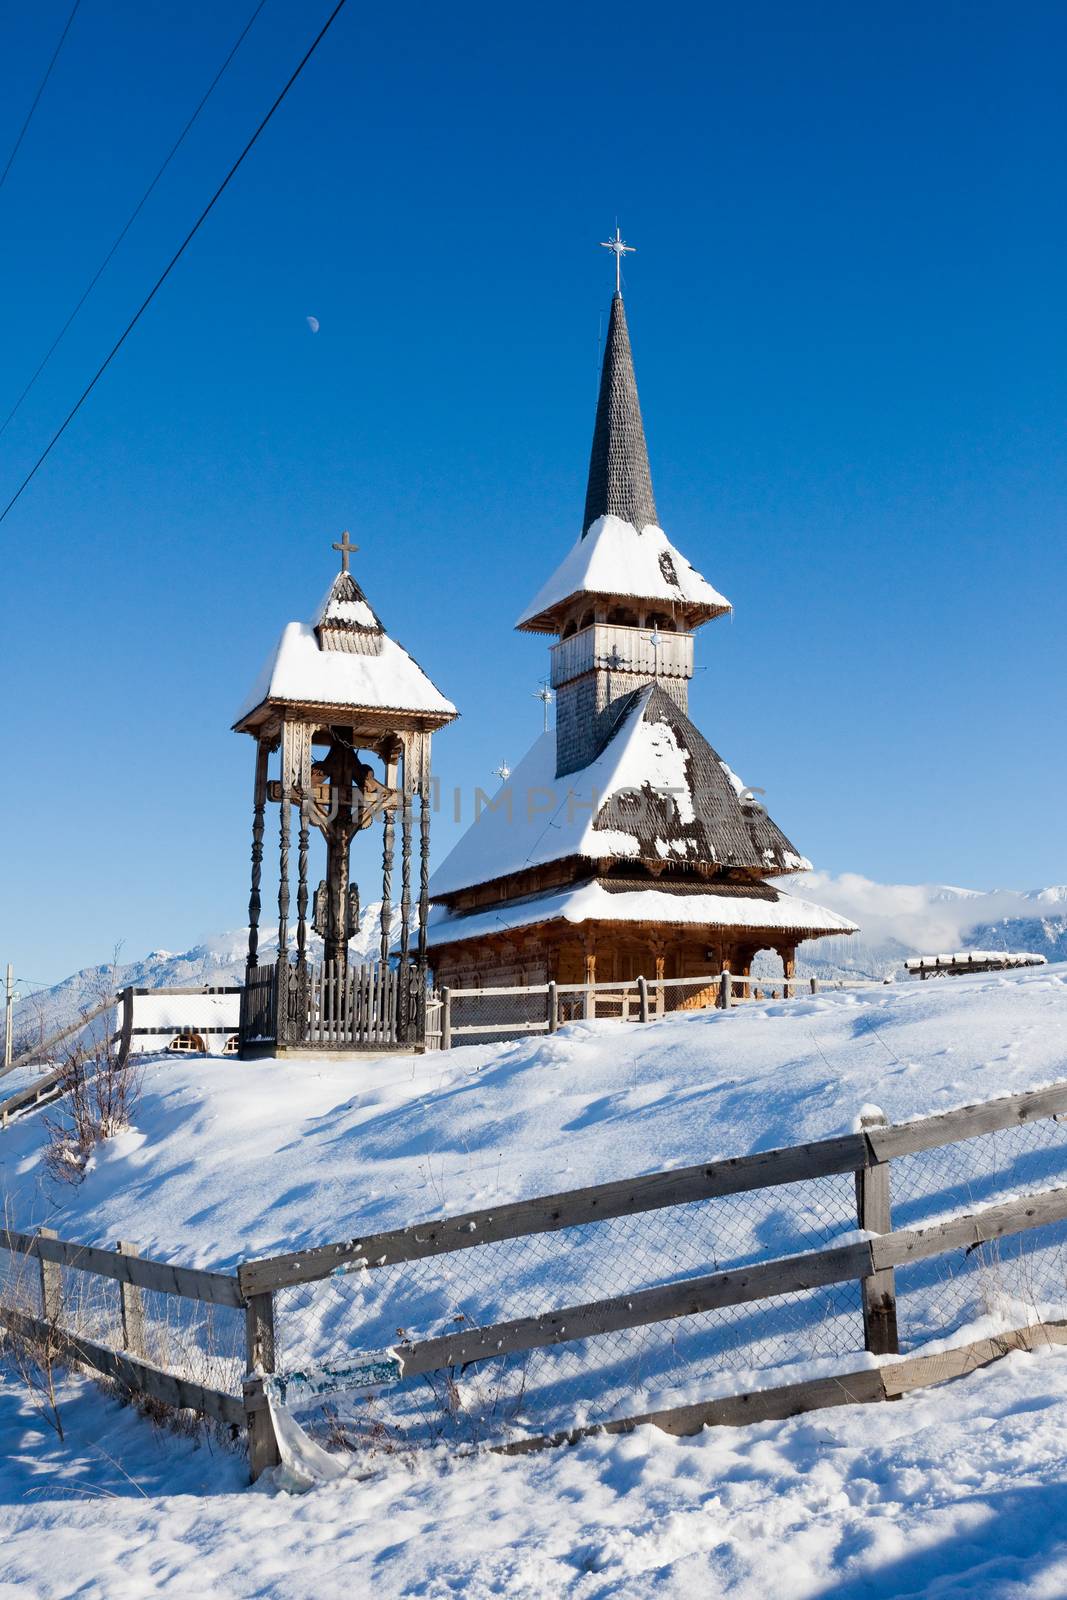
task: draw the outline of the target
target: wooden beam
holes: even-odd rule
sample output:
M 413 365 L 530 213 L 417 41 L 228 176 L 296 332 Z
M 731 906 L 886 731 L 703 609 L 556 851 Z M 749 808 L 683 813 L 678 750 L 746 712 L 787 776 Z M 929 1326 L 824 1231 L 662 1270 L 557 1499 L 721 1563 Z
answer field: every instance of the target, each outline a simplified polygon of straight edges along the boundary
M 244 1294 L 327 1277 L 340 1268 L 372 1267 L 446 1253 L 496 1241 L 553 1231 L 582 1224 L 829 1175 L 852 1172 L 869 1160 L 863 1134 L 850 1134 L 819 1142 L 610 1182 L 454 1216 L 425 1221 L 406 1228 L 354 1238 L 333 1244 L 240 1264 L 237 1275 Z
M 873 1240 L 871 1247 L 876 1271 L 940 1255 L 956 1248 L 970 1249 L 982 1243 L 1035 1228 L 1067 1218 L 1067 1186 L 1012 1200 L 923 1228 L 892 1233 Z
M 918 1356 L 876 1367 L 628 1417 L 490 1447 L 492 1453 L 511 1455 L 526 1454 L 604 1434 L 626 1434 L 645 1424 L 677 1436 L 693 1435 L 710 1426 L 743 1426 L 763 1421 L 782 1420 L 810 1411 L 851 1403 L 876 1403 L 962 1376 L 991 1363 L 1014 1350 L 1032 1350 L 1047 1345 L 1067 1343 L 1067 1324 L 1049 1323 L 1013 1330 L 932 1356 Z
M 625 1418 L 561 1431 L 548 1436 L 521 1439 L 508 1444 L 490 1447 L 492 1453 L 511 1455 L 527 1454 L 603 1434 L 626 1434 L 648 1424 L 676 1437 L 699 1434 L 705 1427 L 744 1426 L 767 1421 L 783 1420 L 810 1411 L 847 1404 L 880 1402 L 887 1399 L 879 1368 L 868 1368 L 839 1375 L 770 1388 L 664 1410 L 651 1411 Z
M 63 1335 L 64 1353 L 67 1359 L 81 1363 L 121 1383 L 134 1392 L 141 1392 L 176 1408 L 192 1410 L 238 1427 L 245 1422 L 244 1406 L 241 1399 L 185 1379 L 176 1377 L 151 1364 L 117 1352 L 66 1331 Z M 0 1321 L 18 1335 L 40 1341 L 55 1336 L 48 1323 L 5 1308 L 0 1308 Z
M 179 1266 L 96 1247 L 77 1244 L 49 1236 L 43 1229 L 36 1236 L 0 1228 L 0 1247 L 20 1254 L 90 1272 L 147 1289 L 216 1304 L 243 1307 L 244 1301 L 236 1278 L 226 1274 Z
M 861 1290 L 866 1349 L 878 1355 L 899 1353 L 894 1271 L 889 1267 L 862 1279 Z M 882 1235 L 892 1232 L 890 1185 L 890 1168 L 888 1163 L 875 1163 L 856 1172 L 857 1221 L 860 1229 Z M 886 1124 L 885 1114 L 880 1111 L 861 1117 L 861 1127 L 864 1132 Z
M 921 1118 L 914 1121 L 871 1130 L 869 1136 L 874 1157 L 877 1161 L 885 1161 L 897 1156 L 961 1141 L 987 1133 L 1053 1116 L 1067 1113 L 1067 1081 L 1047 1088 L 1012 1095 Z
M 466 1330 L 413 1344 L 397 1344 L 405 1377 L 608 1333 L 797 1292 L 865 1276 L 871 1271 L 871 1246 L 864 1242 L 725 1271 L 492 1325 Z
M 143 1299 L 141 1287 L 125 1281 L 119 1281 L 124 1350 L 135 1358 L 143 1360 L 146 1354 Z M 119 1241 L 116 1246 L 117 1253 L 126 1256 L 138 1256 L 137 1246 L 129 1242 Z

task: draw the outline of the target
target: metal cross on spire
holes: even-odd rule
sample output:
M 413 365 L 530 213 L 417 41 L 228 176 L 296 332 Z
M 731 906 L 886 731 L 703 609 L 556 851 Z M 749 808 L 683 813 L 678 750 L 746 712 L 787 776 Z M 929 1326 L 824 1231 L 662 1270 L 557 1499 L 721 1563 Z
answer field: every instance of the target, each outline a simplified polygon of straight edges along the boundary
M 349 534 L 347 530 L 342 535 L 342 541 L 333 543 L 332 548 L 341 553 L 341 571 L 346 574 L 349 570 L 349 555 L 357 551 L 359 547 L 351 543 Z
M 610 240 L 601 242 L 601 247 L 609 249 L 614 253 L 616 262 L 616 293 L 621 295 L 621 268 L 623 255 L 627 253 L 635 253 L 635 247 L 631 247 L 622 240 L 619 228 L 617 223 L 615 237 Z

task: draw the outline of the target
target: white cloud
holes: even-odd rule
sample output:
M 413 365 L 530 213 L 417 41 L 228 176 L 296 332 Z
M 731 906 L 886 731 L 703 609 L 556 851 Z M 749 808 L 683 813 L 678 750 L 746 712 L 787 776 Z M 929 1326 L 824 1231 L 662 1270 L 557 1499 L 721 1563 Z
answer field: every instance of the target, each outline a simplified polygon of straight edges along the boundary
M 837 876 L 813 870 L 782 882 L 787 890 L 794 884 L 807 896 L 857 922 L 861 926 L 854 943 L 872 948 L 894 943 L 906 947 L 909 953 L 932 953 L 956 950 L 964 946 L 966 933 L 977 925 L 1018 918 L 1067 917 L 1067 886 L 1028 891 L 1004 890 L 979 891 L 938 884 L 899 885 L 878 883 L 859 874 L 845 873 Z M 848 941 L 834 941 L 844 946 Z

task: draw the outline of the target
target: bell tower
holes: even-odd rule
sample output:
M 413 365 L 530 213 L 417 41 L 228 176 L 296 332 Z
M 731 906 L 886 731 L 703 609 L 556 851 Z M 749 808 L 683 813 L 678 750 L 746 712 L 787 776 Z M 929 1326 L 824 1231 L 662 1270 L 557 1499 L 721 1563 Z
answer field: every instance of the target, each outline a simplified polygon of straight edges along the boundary
M 311 623 L 289 623 L 233 727 L 256 740 L 248 951 L 242 1013 L 242 1053 L 326 1048 L 385 1049 L 417 1045 L 424 1027 L 427 963 L 431 734 L 458 714 L 404 649 L 389 637 L 348 565 L 354 546 L 346 533 L 335 545 L 342 564 Z M 348 943 L 359 930 L 359 890 L 350 877 L 351 848 L 357 833 L 380 826 L 381 900 L 377 961 L 352 972 Z M 276 959 L 260 961 L 261 888 L 267 804 L 278 807 L 278 911 Z M 325 873 L 312 897 L 308 884 L 313 836 L 325 842 Z M 293 823 L 296 831 L 296 906 L 291 891 Z M 309 931 L 324 941 L 321 963 L 311 953 Z M 416 825 L 419 878 L 414 885 Z M 393 888 L 399 852 L 399 896 Z
M 693 629 L 730 609 L 730 603 L 699 575 L 668 540 L 658 520 L 619 271 L 622 253 L 632 250 L 617 236 L 605 245 L 616 253 L 616 292 L 613 296 L 593 433 L 581 538 L 517 623 L 519 630 L 558 635 L 551 649 L 551 684 L 557 695 L 557 778 L 578 771 L 594 760 L 611 737 L 635 690 L 657 682 L 683 713 L 688 711 L 688 684 L 694 671 Z

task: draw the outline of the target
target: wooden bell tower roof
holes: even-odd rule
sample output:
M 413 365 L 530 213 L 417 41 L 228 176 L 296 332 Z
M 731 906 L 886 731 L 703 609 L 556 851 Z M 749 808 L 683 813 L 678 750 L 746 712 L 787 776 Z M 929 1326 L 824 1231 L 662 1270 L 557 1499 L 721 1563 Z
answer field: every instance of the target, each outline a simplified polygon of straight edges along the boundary
M 328 721 L 387 726 L 398 732 L 406 728 L 433 730 L 455 719 L 457 712 L 401 644 L 390 638 L 348 566 L 349 554 L 357 548 L 349 543 L 347 532 L 342 543 L 333 546 L 342 552 L 342 565 L 311 622 L 289 622 L 237 715 L 234 730 L 255 734 L 283 712 Z

